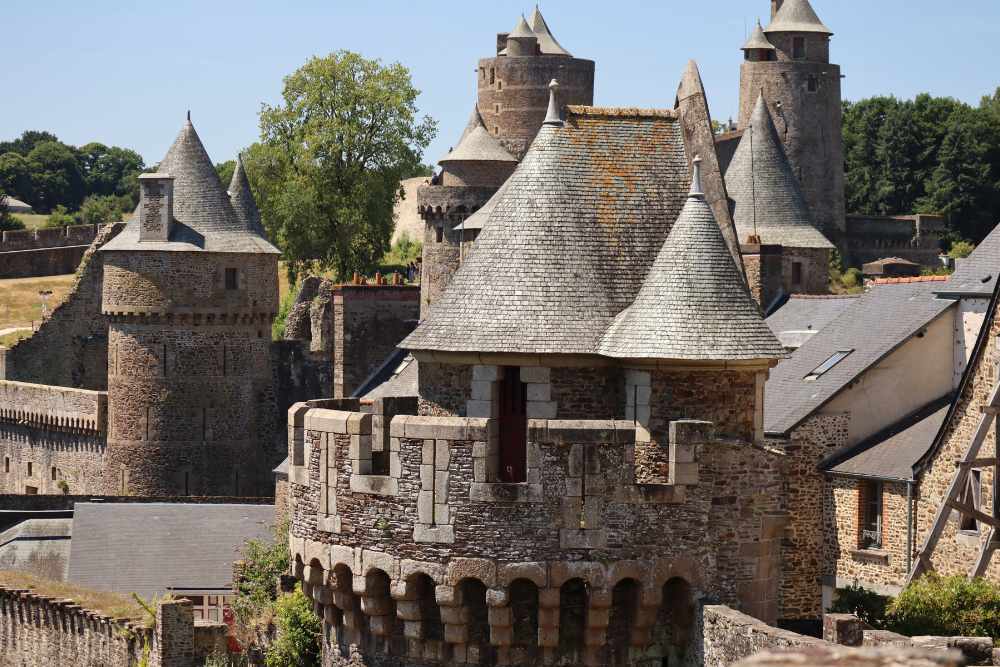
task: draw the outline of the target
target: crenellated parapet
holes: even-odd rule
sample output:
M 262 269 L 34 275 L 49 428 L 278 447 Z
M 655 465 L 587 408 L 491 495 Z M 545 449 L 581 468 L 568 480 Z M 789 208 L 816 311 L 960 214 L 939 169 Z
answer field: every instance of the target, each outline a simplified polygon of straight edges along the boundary
M 0 237 L 0 253 L 13 251 L 34 250 L 70 246 L 89 245 L 97 236 L 100 226 L 94 224 L 34 229 L 36 230 L 16 230 L 1 232 Z
M 10 381 L 0 381 L 0 420 L 43 429 L 76 432 L 105 433 L 107 421 L 107 392 Z
M 384 415 L 300 404 L 290 410 L 291 543 L 296 574 L 332 632 L 330 650 L 345 650 L 353 643 L 393 665 L 418 658 L 440 664 L 534 664 L 568 659 L 577 664 L 609 664 L 612 653 L 628 663 L 629 650 L 652 658 L 688 650 L 687 620 L 702 595 L 727 602 L 761 618 L 776 618 L 781 534 L 786 519 L 775 492 L 781 483 L 782 455 L 745 442 L 715 438 L 711 423 L 680 420 L 670 423 L 666 443 L 655 441 L 633 421 L 529 419 L 526 482 L 504 483 L 499 472 L 499 422 L 493 418 Z M 665 478 L 656 484 L 637 481 L 637 450 L 661 447 Z

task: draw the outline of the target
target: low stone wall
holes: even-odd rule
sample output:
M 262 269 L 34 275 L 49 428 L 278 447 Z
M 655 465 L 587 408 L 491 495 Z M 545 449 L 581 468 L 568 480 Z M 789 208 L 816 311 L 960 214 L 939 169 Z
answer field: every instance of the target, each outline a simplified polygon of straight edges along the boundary
M 703 632 L 703 647 L 702 664 L 706 667 L 725 667 L 765 650 L 832 646 L 827 642 L 770 626 L 757 619 L 725 606 L 717 605 L 708 605 L 703 608 L 702 620 Z
M 130 667 L 137 664 L 152 667 L 192 667 L 203 664 L 205 657 L 225 649 L 226 626 L 221 624 L 194 625 L 191 602 L 185 599 L 158 602 L 155 630 L 136 622 L 116 620 L 104 614 L 83 608 L 71 601 L 40 595 L 27 590 L 0 587 L 0 667 L 22 667 L 26 665 L 100 665 L 104 667 Z
M 89 245 L 98 235 L 99 225 L 77 225 L 66 227 L 8 231 L 0 236 L 0 279 L 34 277 L 73 273 L 82 259 Z
M 42 228 L 34 230 L 16 230 L 3 232 L 0 236 L 0 252 L 32 250 L 70 246 L 89 245 L 97 235 L 100 225 L 75 225 L 63 227 Z
M 73 432 L 104 432 L 107 420 L 107 392 L 10 381 L 0 381 L 0 421 Z

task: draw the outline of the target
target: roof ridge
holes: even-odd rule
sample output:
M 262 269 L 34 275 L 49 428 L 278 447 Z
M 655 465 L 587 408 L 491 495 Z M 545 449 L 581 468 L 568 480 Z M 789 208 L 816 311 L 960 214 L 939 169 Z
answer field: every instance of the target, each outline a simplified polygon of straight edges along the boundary
M 789 299 L 814 300 L 848 299 L 855 299 L 861 297 L 861 294 L 824 294 L 820 295 L 806 294 L 800 294 L 794 293 L 789 295 Z
M 933 282 L 945 282 L 951 277 L 947 275 L 930 275 L 928 276 L 902 277 L 900 278 L 881 278 L 870 281 L 877 285 L 908 284 L 912 283 Z
M 677 119 L 680 115 L 673 109 L 664 109 L 629 107 L 613 107 L 578 105 L 565 105 L 567 116 L 621 117 L 636 118 L 664 118 Z

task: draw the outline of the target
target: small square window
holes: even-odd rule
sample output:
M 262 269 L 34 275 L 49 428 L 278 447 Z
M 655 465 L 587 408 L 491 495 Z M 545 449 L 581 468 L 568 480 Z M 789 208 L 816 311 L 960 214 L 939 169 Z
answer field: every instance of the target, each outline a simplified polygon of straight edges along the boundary
M 234 290 L 238 289 L 238 273 L 236 268 L 225 268 L 225 290 Z

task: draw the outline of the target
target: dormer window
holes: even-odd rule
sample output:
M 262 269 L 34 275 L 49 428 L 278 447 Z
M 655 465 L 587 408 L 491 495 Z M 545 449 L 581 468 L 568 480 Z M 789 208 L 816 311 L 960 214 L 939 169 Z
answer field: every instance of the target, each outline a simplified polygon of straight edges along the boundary
M 793 37 L 792 44 L 792 58 L 796 60 L 802 60 L 806 59 L 806 42 L 804 37 Z
M 225 290 L 234 290 L 238 289 L 238 273 L 236 268 L 225 268 Z

